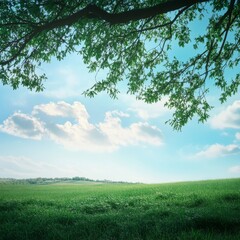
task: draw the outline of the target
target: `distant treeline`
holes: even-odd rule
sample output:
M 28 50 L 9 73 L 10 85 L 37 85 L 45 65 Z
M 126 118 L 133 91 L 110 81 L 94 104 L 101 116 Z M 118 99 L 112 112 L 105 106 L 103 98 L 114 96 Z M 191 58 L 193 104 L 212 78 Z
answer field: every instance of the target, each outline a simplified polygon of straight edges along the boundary
M 102 180 L 95 180 L 84 177 L 80 177 L 76 176 L 78 177 L 67 178 L 69 177 L 53 178 L 40 178 L 42 177 L 36 178 L 19 179 L 9 178 L 0 178 L 0 182 L 3 183 L 8 183 L 25 184 L 46 184 L 63 182 L 68 183 L 80 182 L 84 182 L 109 183 L 127 183 L 129 182 L 120 181 Z

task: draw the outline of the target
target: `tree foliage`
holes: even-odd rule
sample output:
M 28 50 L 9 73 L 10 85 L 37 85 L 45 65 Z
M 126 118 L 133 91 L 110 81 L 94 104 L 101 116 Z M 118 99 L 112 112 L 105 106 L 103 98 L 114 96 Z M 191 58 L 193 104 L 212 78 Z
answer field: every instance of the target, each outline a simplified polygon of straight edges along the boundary
M 41 91 L 46 76 L 37 73 L 38 67 L 44 62 L 50 62 L 53 56 L 60 60 L 65 58 L 67 54 L 74 52 L 81 54 L 90 71 L 95 73 L 100 69 L 107 69 L 107 77 L 99 80 L 93 87 L 85 91 L 85 95 L 92 97 L 102 91 L 107 91 L 111 97 L 115 98 L 119 91 L 119 82 L 123 81 L 127 84 L 128 92 L 149 103 L 160 101 L 164 95 L 169 97 L 166 106 L 174 110 L 173 116 L 169 123 L 178 130 L 196 115 L 200 121 L 205 121 L 211 108 L 207 100 L 208 93 L 214 85 L 221 90 L 220 101 L 223 102 L 230 96 L 237 93 L 240 82 L 239 66 L 240 56 L 240 0 L 159 0 L 137 1 L 114 0 L 110 1 L 96 0 L 91 4 L 85 0 L 2 0 L 0 4 L 0 78 L 3 84 L 11 85 L 15 89 L 22 85 L 32 90 Z M 231 80 L 227 75 L 231 70 Z M 184 56 L 178 53 L 184 52 Z

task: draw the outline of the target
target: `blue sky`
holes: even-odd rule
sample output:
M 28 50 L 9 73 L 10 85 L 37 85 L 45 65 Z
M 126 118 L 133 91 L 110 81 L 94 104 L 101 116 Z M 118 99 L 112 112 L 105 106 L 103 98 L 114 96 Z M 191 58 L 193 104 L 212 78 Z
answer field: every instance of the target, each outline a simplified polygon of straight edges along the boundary
M 115 101 L 103 93 L 91 99 L 84 97 L 81 93 L 95 82 L 95 74 L 89 74 L 80 57 L 73 54 L 61 62 L 53 60 L 48 64 L 43 65 L 39 71 L 44 71 L 48 77 L 44 91 L 40 93 L 31 92 L 23 88 L 14 91 L 8 86 L 0 86 L 0 177 L 24 178 L 43 177 L 69 177 L 80 176 L 95 179 L 103 179 L 150 183 L 208 179 L 240 177 L 240 98 L 238 93 L 223 105 L 219 105 L 217 91 L 213 91 L 209 98 L 210 103 L 215 105 L 208 121 L 204 124 L 198 124 L 196 120 L 193 120 L 179 132 L 173 130 L 165 121 L 171 118 L 171 111 L 163 107 L 167 98 L 156 104 L 146 104 L 141 101 L 136 101 L 134 96 L 126 95 L 123 90 Z M 104 77 L 104 72 L 100 72 L 96 78 Z

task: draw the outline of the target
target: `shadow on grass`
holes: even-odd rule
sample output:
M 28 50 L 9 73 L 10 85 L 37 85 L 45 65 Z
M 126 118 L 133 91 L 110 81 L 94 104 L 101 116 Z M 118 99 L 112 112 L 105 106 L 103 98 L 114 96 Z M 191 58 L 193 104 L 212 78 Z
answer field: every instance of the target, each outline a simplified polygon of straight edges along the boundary
M 219 198 L 222 200 L 226 202 L 231 202 L 240 201 L 240 192 L 239 194 L 235 193 L 231 193 L 223 195 Z
M 207 231 L 211 231 L 219 233 L 227 233 L 225 232 L 231 233 L 236 232 L 240 232 L 240 220 L 238 219 L 234 220 L 230 220 L 216 217 L 212 216 L 207 216 L 209 217 L 201 217 L 194 219 L 191 225 L 194 229 L 202 230 Z

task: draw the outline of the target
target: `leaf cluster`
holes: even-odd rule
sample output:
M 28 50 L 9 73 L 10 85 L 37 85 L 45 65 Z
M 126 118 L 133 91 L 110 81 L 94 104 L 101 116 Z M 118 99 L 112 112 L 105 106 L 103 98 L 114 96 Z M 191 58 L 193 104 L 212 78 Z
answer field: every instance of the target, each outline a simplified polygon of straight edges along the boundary
M 43 90 L 43 82 L 47 76 L 39 74 L 39 68 L 43 62 L 50 62 L 53 57 L 62 60 L 71 52 L 77 52 L 82 55 L 84 63 L 88 65 L 90 72 L 97 72 L 101 69 L 107 69 L 107 76 L 103 79 L 98 80 L 94 86 L 83 93 L 91 98 L 102 91 L 106 91 L 111 97 L 116 98 L 120 90 L 119 83 L 123 81 L 127 84 L 127 92 L 149 103 L 160 101 L 164 96 L 168 97 L 167 107 L 174 110 L 173 117 L 169 122 L 177 131 L 195 116 L 202 122 L 206 120 L 212 107 L 208 102 L 207 98 L 213 84 L 221 90 L 220 102 L 224 102 L 229 97 L 238 92 L 240 83 L 239 73 L 240 49 L 240 35 L 239 31 L 240 23 L 240 5 L 239 0 L 230 0 L 198 1 L 194 4 L 184 6 L 177 10 L 142 18 L 125 23 L 113 24 L 109 19 L 120 13 L 157 6 L 159 1 L 150 0 L 146 1 L 94 1 L 95 5 L 89 5 L 89 1 L 60 1 L 40 0 L 36 1 L 7 0 L 1 1 L 0 11 L 1 15 L 0 22 L 0 78 L 3 84 L 9 84 L 15 89 L 20 85 L 39 91 Z M 174 9 L 175 0 L 168 1 L 172 3 Z M 202 31 L 195 27 L 202 25 Z M 182 49 L 187 52 L 182 56 Z M 233 73 L 230 80 L 228 74 Z

